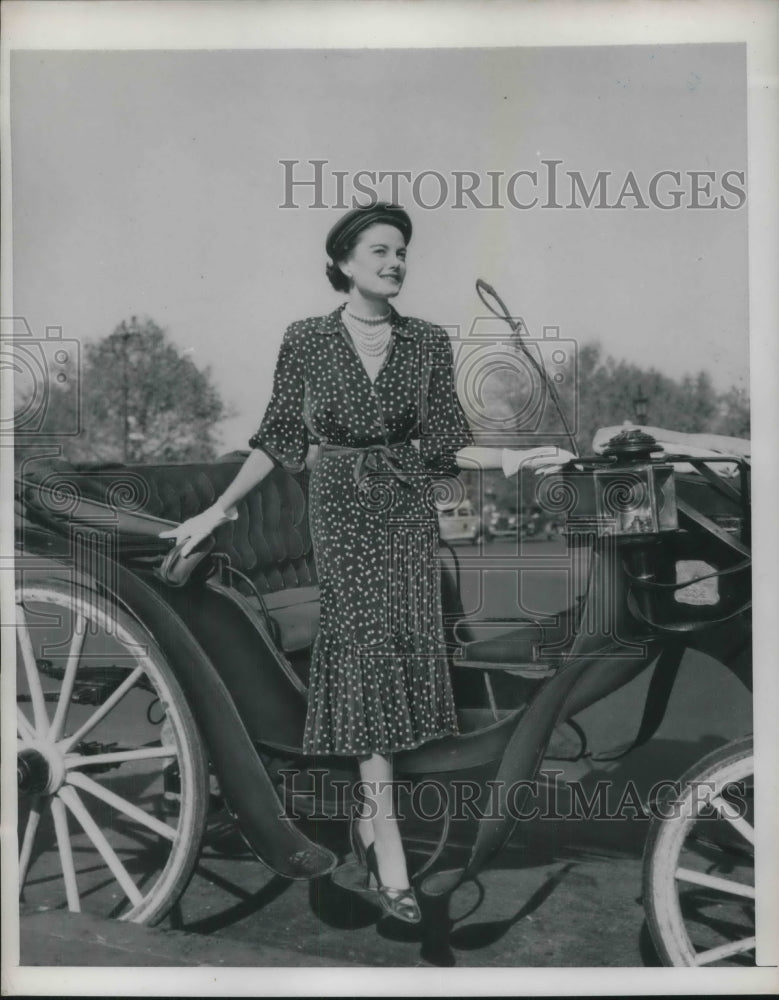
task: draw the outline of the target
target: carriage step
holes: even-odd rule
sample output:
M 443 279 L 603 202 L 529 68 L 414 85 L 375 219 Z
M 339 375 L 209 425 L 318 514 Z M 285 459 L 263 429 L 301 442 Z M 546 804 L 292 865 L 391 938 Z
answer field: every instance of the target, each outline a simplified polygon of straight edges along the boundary
M 517 621 L 505 620 L 462 620 L 455 625 L 455 638 L 459 643 L 459 649 L 455 652 L 453 661 L 456 665 L 487 670 L 500 670 L 531 679 L 548 677 L 555 673 L 574 640 L 581 603 L 578 599 L 571 607 L 557 613 L 552 621 L 542 622 L 530 619 Z M 487 633 L 486 637 L 478 638 L 479 633 Z
M 455 655 L 454 666 L 484 670 L 498 670 L 516 676 L 520 676 L 527 679 L 544 679 L 557 673 L 558 667 L 550 663 L 541 661 L 522 663 L 513 663 L 502 661 L 472 660 L 458 659 Z

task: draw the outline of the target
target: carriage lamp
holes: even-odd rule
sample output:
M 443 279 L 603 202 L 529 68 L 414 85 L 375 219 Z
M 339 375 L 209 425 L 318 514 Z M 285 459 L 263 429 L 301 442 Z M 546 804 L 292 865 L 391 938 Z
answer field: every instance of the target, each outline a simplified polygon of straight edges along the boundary
M 610 439 L 602 454 L 617 458 L 616 465 L 593 469 L 596 515 L 600 523 L 608 526 L 608 533 L 626 539 L 635 539 L 678 529 L 673 465 L 652 461 L 652 453 L 663 450 L 653 437 L 638 429 L 629 429 Z
M 662 450 L 655 438 L 638 428 L 628 428 L 611 438 L 600 456 L 571 462 L 561 475 L 551 477 L 538 488 L 537 501 L 543 511 L 565 519 L 568 539 L 576 544 L 582 543 L 594 530 L 598 536 L 612 536 L 624 541 L 652 541 L 658 534 L 678 530 L 678 522 L 673 465 L 652 458 L 653 454 Z

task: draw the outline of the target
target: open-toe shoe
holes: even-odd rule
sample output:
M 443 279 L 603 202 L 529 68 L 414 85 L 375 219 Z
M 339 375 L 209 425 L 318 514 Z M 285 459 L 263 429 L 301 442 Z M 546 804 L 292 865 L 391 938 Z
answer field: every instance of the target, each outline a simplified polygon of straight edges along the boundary
M 397 889 L 385 886 L 381 882 L 378 869 L 378 863 L 373 842 L 365 850 L 365 857 L 369 874 L 369 886 L 372 878 L 375 883 L 376 898 L 385 913 L 407 923 L 416 924 L 421 921 L 421 913 L 413 888 Z

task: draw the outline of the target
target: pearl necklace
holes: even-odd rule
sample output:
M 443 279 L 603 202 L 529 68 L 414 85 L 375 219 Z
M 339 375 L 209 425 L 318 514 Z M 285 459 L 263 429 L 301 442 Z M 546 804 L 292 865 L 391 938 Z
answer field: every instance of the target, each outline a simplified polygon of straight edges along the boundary
M 382 316 L 376 317 L 365 317 L 359 316 L 351 312 L 349 308 L 345 306 L 344 313 L 351 319 L 369 327 L 375 327 L 385 323 L 390 319 L 391 315 L 389 311 Z
M 358 352 L 371 357 L 380 357 L 386 353 L 391 339 L 392 327 L 390 313 L 377 319 L 368 319 L 356 316 L 345 309 L 343 315 L 343 321 Z

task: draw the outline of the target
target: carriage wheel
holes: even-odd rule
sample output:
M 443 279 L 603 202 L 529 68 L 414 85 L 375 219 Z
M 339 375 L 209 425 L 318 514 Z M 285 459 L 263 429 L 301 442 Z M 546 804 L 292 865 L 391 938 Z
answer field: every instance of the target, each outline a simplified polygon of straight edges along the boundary
M 197 859 L 205 823 L 208 794 L 207 766 L 198 732 L 180 687 L 156 644 L 140 623 L 90 590 L 72 582 L 27 574 L 16 593 L 18 780 L 19 790 L 20 897 L 31 907 L 62 908 L 142 923 L 159 922 L 184 891 Z
M 644 855 L 644 904 L 653 941 L 663 963 L 671 966 L 754 965 L 755 935 L 753 749 L 751 736 L 732 742 L 703 758 L 679 780 L 677 793 L 663 800 L 651 822 Z

